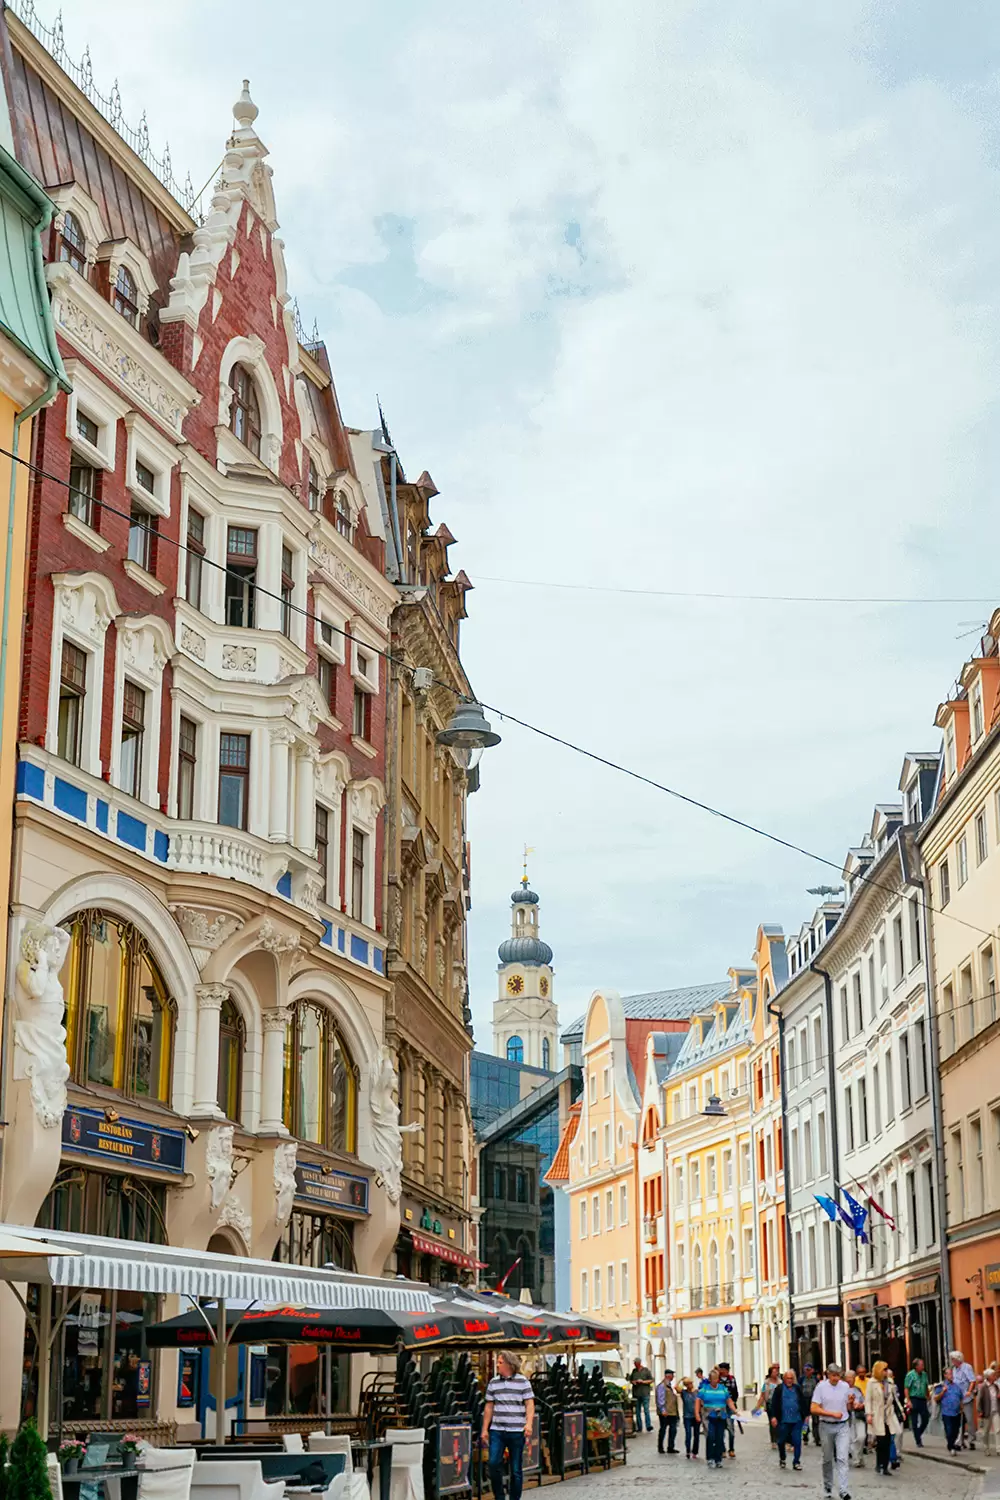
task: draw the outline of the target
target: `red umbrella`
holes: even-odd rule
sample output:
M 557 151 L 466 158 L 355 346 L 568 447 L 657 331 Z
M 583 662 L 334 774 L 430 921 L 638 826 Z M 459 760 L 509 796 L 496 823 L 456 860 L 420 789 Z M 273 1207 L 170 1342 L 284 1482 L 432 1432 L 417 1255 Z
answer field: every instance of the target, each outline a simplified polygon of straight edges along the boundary
M 239 1309 L 229 1306 L 225 1317 L 229 1343 L 280 1343 L 327 1344 L 338 1350 L 391 1351 L 401 1345 L 414 1349 L 450 1343 L 498 1342 L 504 1336 L 501 1321 L 485 1311 L 453 1310 L 441 1305 L 429 1316 L 364 1308 L 334 1312 L 297 1307 Z M 187 1312 L 146 1328 L 148 1346 L 171 1348 L 213 1345 L 219 1323 L 217 1306 Z

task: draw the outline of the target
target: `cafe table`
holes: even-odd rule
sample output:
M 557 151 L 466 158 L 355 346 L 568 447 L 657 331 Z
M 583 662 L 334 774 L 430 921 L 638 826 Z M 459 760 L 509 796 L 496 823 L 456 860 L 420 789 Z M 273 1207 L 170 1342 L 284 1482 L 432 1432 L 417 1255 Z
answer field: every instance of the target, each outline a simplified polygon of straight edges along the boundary
M 98 1484 L 107 1500 L 137 1500 L 139 1473 L 135 1466 L 125 1467 L 120 1463 L 106 1464 L 79 1468 L 72 1474 L 63 1469 L 61 1479 L 64 1492 L 74 1488 L 78 1491 L 80 1486 L 87 1484 Z
M 350 1441 L 352 1456 L 356 1452 L 365 1455 L 367 1479 L 370 1486 L 373 1475 L 374 1458 L 377 1454 L 379 1472 L 379 1500 L 389 1500 L 391 1488 L 392 1442 L 384 1439 L 372 1440 L 357 1439 L 352 1437 Z

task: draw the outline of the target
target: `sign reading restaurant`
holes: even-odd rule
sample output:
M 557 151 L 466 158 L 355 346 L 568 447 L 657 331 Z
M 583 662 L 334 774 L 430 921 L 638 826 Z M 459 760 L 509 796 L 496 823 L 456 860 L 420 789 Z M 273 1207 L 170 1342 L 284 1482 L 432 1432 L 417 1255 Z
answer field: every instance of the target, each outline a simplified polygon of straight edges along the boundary
M 183 1132 L 121 1117 L 108 1119 L 106 1112 L 83 1108 L 71 1107 L 64 1113 L 62 1127 L 62 1144 L 67 1150 L 109 1160 L 148 1166 L 176 1173 L 184 1173 L 185 1137 Z
M 329 1169 L 325 1170 L 317 1164 L 301 1163 L 296 1168 L 296 1197 L 314 1204 L 320 1204 L 358 1214 L 369 1214 L 369 1178 Z

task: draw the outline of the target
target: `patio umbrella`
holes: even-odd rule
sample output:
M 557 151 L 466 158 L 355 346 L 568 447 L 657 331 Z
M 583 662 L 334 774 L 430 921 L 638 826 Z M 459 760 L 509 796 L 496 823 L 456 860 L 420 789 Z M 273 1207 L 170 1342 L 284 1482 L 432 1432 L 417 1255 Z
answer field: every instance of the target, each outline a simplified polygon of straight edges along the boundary
M 553 1333 L 540 1310 L 502 1296 L 470 1291 L 464 1288 L 442 1288 L 450 1310 L 469 1308 L 500 1321 L 504 1342 L 514 1345 L 540 1346 L 552 1341 Z
M 461 1343 L 498 1342 L 504 1336 L 500 1320 L 476 1309 L 452 1310 L 443 1304 L 429 1316 L 364 1308 L 337 1312 L 294 1307 L 240 1309 L 229 1305 L 226 1311 L 226 1330 L 228 1343 L 325 1344 L 339 1351 L 375 1352 L 395 1350 L 399 1346 L 414 1349 Z M 218 1308 L 195 1309 L 146 1328 L 147 1343 L 152 1347 L 188 1347 L 214 1345 L 218 1327 Z

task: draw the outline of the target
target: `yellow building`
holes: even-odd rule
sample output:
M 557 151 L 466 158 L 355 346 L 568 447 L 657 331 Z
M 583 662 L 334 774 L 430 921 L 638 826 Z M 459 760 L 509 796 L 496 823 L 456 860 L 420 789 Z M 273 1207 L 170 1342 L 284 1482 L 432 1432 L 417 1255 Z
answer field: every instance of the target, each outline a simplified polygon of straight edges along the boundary
M 755 1232 L 748 1064 L 754 1037 L 755 971 L 731 969 L 729 985 L 693 1015 L 685 1041 L 665 1081 L 665 1169 L 668 1188 L 666 1215 L 670 1229 L 666 1341 L 668 1362 L 682 1375 L 727 1359 L 742 1391 L 755 1378 L 751 1344 L 751 1312 L 755 1299 Z
M 756 1267 L 756 1294 L 751 1321 L 759 1330 L 752 1379 L 759 1385 L 772 1361 L 787 1367 L 790 1348 L 790 1311 L 787 1266 L 786 1210 L 780 1044 L 777 1018 L 767 1008 L 788 973 L 784 939 L 779 929 L 762 925 L 758 930 L 755 949 L 756 991 L 752 1022 L 753 1043 L 748 1060 L 752 1138 L 751 1174 L 754 1208 L 754 1259 Z
M 0 239 L 0 435 L 5 516 L 0 526 L 0 829 L 0 882 L 5 913 L 8 906 L 19 696 L 25 565 L 29 503 L 29 469 L 5 456 L 11 453 L 30 460 L 33 415 L 62 389 L 70 389 L 57 347 L 42 265 L 41 236 L 55 213 L 55 206 L 34 179 L 14 160 L 6 107 L 0 110 L 0 211 L 3 217 L 3 233 Z M 0 924 L 0 973 L 6 970 L 7 921 Z M 0 1026 L 4 1001 L 0 990 Z

